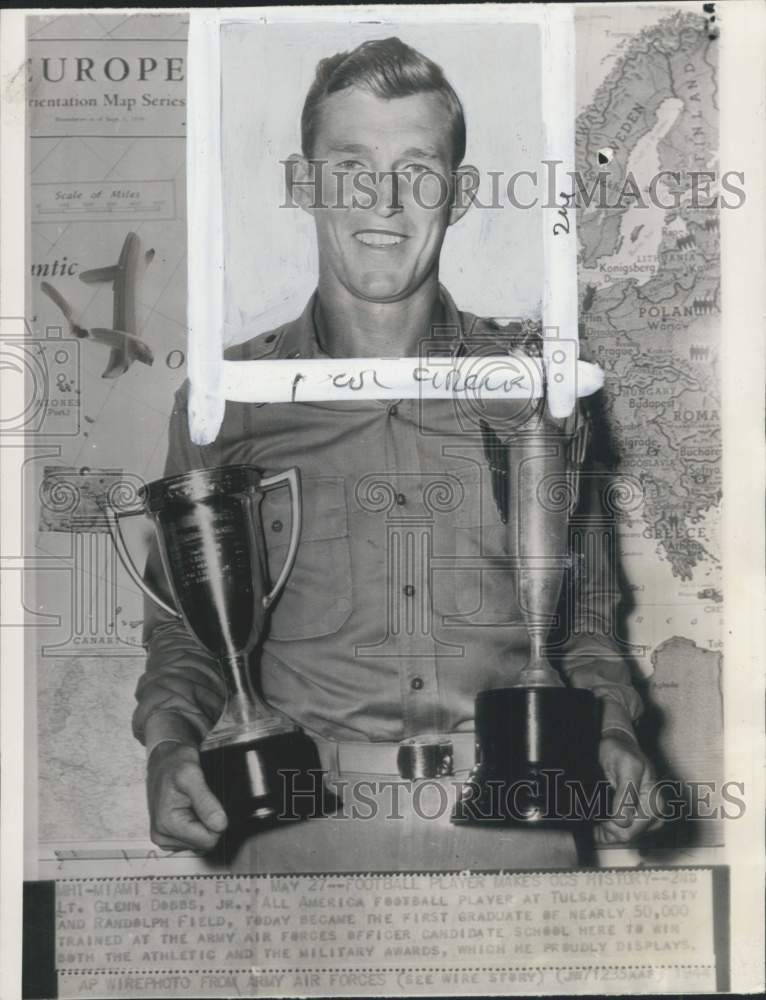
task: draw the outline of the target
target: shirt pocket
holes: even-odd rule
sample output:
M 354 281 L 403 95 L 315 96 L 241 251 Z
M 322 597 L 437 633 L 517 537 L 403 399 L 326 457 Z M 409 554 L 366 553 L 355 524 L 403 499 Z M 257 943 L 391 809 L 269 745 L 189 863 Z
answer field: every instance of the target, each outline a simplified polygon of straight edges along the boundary
M 352 589 L 351 562 L 345 484 L 344 477 L 315 477 L 303 475 L 301 481 L 302 511 L 302 529 L 295 563 L 282 593 L 273 606 L 268 633 L 269 640 L 286 641 L 316 638 L 337 632 L 348 619 L 352 610 Z M 287 490 L 279 490 L 265 494 L 261 507 L 269 573 L 272 580 L 276 579 L 287 555 L 291 523 L 291 511 Z

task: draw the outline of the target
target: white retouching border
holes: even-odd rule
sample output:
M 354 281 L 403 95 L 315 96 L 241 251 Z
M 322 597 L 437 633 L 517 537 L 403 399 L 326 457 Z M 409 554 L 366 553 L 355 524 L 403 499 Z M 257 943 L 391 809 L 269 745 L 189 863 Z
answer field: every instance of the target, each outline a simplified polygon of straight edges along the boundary
M 566 417 L 573 411 L 578 395 L 589 395 L 587 384 L 591 375 L 582 364 L 572 364 L 579 356 L 577 241 L 574 183 L 576 129 L 576 65 L 574 7 L 548 6 L 543 11 L 542 51 L 542 114 L 544 134 L 544 160 L 549 163 L 558 161 L 555 176 L 560 176 L 565 187 L 554 192 L 554 200 L 561 209 L 544 208 L 542 212 L 543 238 L 543 281 L 542 308 L 544 332 L 543 358 L 545 365 L 547 406 L 554 417 Z
M 24 867 L 25 753 L 25 628 L 18 622 L 23 621 L 22 574 L 12 567 L 22 546 L 22 487 L 18 457 L 20 441 L 15 448 L 0 447 L 0 763 L 3 769 L 0 784 L 0 996 L 5 1000 L 20 995 L 22 959 L 22 875 Z M 0 336 L 18 334 L 17 323 L 27 315 L 26 298 L 29 233 L 27 226 L 26 57 L 26 20 L 23 11 L 3 11 L 0 15 L 0 191 L 2 222 L 0 250 Z M 27 402 L 24 381 L 11 367 L 0 366 L 0 387 L 3 415 L 24 413 Z M 11 568 L 6 571 L 8 555 Z
M 225 403 L 222 390 L 224 297 L 223 192 L 221 146 L 221 100 L 220 29 L 222 15 L 213 11 L 190 11 L 187 57 L 187 185 L 188 333 L 187 370 L 190 383 L 189 420 L 192 437 L 197 444 L 208 444 L 215 440 L 223 418 Z
M 466 384 L 466 378 L 431 380 L 413 377 L 413 358 L 372 358 L 281 361 L 227 361 L 223 360 L 224 296 L 223 186 L 221 123 L 221 27 L 228 23 L 303 21 L 337 18 L 337 8 L 273 8 L 256 10 L 191 11 L 188 56 L 188 225 L 190 236 L 188 252 L 188 371 L 190 383 L 189 429 L 192 440 L 201 445 L 213 443 L 222 425 L 226 399 L 244 402 L 304 401 L 342 399 L 480 397 L 491 392 L 514 399 L 546 396 L 551 415 L 563 418 L 571 413 L 578 395 L 588 395 L 602 386 L 602 374 L 596 366 L 579 362 L 576 226 L 570 190 L 555 192 L 561 210 L 549 208 L 542 211 L 544 268 L 543 323 L 545 334 L 543 362 L 526 382 L 508 377 L 505 389 L 490 389 L 488 380 L 475 377 Z M 575 169 L 575 40 L 573 7 L 526 6 L 520 9 L 494 6 L 442 8 L 445 20 L 469 19 L 538 24 L 542 30 L 542 116 L 545 127 L 545 160 L 558 162 L 562 178 Z M 379 19 L 399 23 L 418 18 L 418 8 L 367 7 L 343 10 L 343 17 L 351 21 Z M 482 357 L 482 371 L 501 372 L 508 357 Z M 465 362 L 475 372 L 474 359 Z M 377 378 L 363 377 L 374 370 Z
M 725 855 L 730 874 L 730 954 L 732 995 L 764 991 L 764 890 L 766 874 L 764 851 L 764 822 L 766 739 L 764 728 L 766 606 L 763 499 L 766 488 L 766 454 L 763 441 L 766 310 L 766 244 L 764 184 L 766 153 L 766 6 L 742 0 L 715 6 L 721 29 L 719 46 L 720 172 L 741 171 L 747 201 L 739 208 L 720 212 L 722 286 L 721 290 L 722 470 L 723 494 L 721 509 L 722 589 L 724 595 L 723 682 L 724 779 L 739 784 L 746 808 L 742 816 L 725 824 Z

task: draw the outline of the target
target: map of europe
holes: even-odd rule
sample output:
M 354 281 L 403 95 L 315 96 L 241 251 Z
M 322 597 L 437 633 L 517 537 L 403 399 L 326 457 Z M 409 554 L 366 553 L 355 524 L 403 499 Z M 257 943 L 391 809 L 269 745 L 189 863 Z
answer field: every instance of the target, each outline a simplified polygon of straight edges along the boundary
M 612 437 L 606 458 L 614 471 L 633 477 L 642 485 L 644 536 L 656 541 L 657 551 L 680 581 L 689 581 L 698 565 L 718 566 L 717 541 L 705 530 L 704 516 L 719 505 L 721 494 L 721 446 L 718 323 L 720 311 L 719 218 L 711 176 L 717 165 L 716 40 L 710 37 L 703 17 L 685 10 L 663 18 L 628 38 L 620 55 L 577 119 L 577 165 L 583 192 L 597 191 L 590 205 L 584 201 L 579 220 L 581 335 L 585 352 L 606 370 L 605 415 Z M 697 596 L 721 600 L 715 586 Z

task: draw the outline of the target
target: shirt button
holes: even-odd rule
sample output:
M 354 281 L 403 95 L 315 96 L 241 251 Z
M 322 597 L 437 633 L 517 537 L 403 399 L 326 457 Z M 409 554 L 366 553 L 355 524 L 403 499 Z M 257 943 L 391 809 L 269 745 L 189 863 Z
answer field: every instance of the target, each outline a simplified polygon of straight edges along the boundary
M 411 680 L 411 685 L 410 685 L 413 690 L 420 690 L 424 687 L 424 683 L 423 679 L 419 677 L 416 677 Z
M 271 529 L 275 532 L 281 532 L 283 529 L 283 523 L 280 519 L 275 519 L 271 525 Z
M 405 596 L 411 597 L 415 594 L 415 590 L 414 585 L 408 584 L 403 587 L 403 592 Z
M 402 493 L 397 493 L 395 500 L 396 504 L 401 506 L 406 504 L 406 496 Z

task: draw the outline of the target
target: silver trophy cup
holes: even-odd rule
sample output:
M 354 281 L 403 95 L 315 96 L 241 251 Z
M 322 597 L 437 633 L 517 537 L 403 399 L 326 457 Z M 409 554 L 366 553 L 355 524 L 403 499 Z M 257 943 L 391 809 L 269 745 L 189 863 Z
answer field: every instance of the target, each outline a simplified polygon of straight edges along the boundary
M 600 705 L 591 690 L 568 686 L 550 660 L 546 642 L 557 613 L 565 572 L 570 563 L 568 538 L 570 515 L 577 501 L 580 456 L 564 428 L 535 414 L 504 448 L 504 475 L 498 489 L 504 496 L 506 549 L 515 562 L 518 602 L 529 637 L 529 659 L 512 685 L 479 691 L 474 704 L 478 762 L 455 816 L 458 821 L 508 821 L 550 826 L 569 825 L 581 819 L 575 804 L 591 793 L 599 777 L 598 754 Z
M 152 482 L 139 490 L 140 506 L 124 511 L 107 504 L 107 520 L 117 551 L 130 577 L 150 599 L 172 617 L 182 622 L 199 644 L 217 659 L 227 696 L 222 714 L 200 746 L 201 764 L 209 784 L 232 819 L 266 819 L 278 814 L 282 806 L 279 773 L 305 767 L 308 739 L 296 725 L 271 711 L 259 695 L 251 669 L 251 655 L 265 635 L 269 610 L 283 589 L 296 559 L 301 529 L 300 473 L 296 467 L 266 478 L 253 466 L 236 465 L 201 469 Z M 121 530 L 121 518 L 145 514 L 152 520 L 172 605 L 155 593 L 135 567 Z M 284 487 L 289 490 L 292 508 L 290 537 L 286 557 L 274 584 L 270 587 L 260 506 L 264 493 Z

